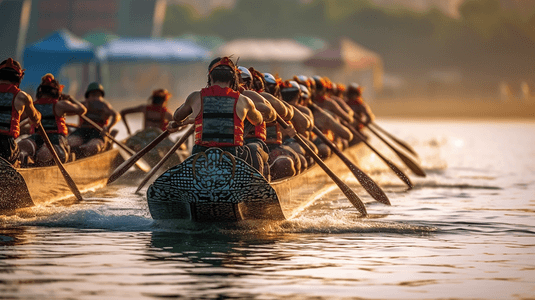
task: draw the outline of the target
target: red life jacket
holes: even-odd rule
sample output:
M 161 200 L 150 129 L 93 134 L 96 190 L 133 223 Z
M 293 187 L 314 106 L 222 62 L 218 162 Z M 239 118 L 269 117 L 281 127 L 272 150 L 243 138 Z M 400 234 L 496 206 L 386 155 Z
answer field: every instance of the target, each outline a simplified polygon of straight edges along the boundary
M 223 88 L 217 85 L 213 85 L 200 91 L 201 95 L 201 109 L 195 120 L 195 144 L 207 147 L 228 147 L 243 146 L 244 132 L 244 122 L 238 116 L 236 112 L 236 107 L 240 93 L 233 90 L 227 87 Z
M 0 134 L 7 135 L 16 138 L 20 135 L 20 115 L 14 106 L 14 100 L 20 90 L 16 85 L 12 84 L 0 84 Z
M 66 136 L 68 133 L 68 128 L 64 116 L 57 116 L 55 113 L 55 106 L 60 99 L 48 98 L 40 98 L 35 101 L 34 105 L 39 112 L 40 112 L 42 116 L 41 123 L 43 127 L 47 133 L 58 133 Z M 36 126 L 32 126 L 31 133 L 35 133 Z
M 279 123 L 277 121 L 266 124 L 266 141 L 265 139 L 266 144 L 272 144 L 281 145 L 282 143 L 282 131 L 281 131 Z
M 262 141 L 266 141 L 266 124 L 267 123 L 263 122 L 259 125 L 254 126 L 254 133 L 253 130 L 252 130 L 245 135 L 245 137 L 246 139 L 251 138 L 258 138 L 262 140 Z
M 349 106 L 359 106 L 363 105 L 363 102 L 362 97 L 357 97 L 357 98 L 350 100 L 346 102 Z
M 106 103 L 99 101 L 95 101 L 87 102 L 82 103 L 87 107 L 87 113 L 84 115 L 101 127 L 103 127 L 109 124 L 109 119 L 105 113 L 105 109 Z M 93 128 L 92 124 L 86 123 L 80 116 L 80 122 L 79 120 L 80 127 Z
M 159 123 L 159 128 L 164 131 L 166 130 L 168 125 L 168 121 L 166 117 L 167 112 L 171 113 L 170 112 L 167 108 L 159 105 L 158 105 L 151 104 L 146 106 L 146 111 L 155 112 L 161 113 L 160 114 L 160 118 L 158 119 L 149 119 L 146 114 L 145 117 L 145 122 L 150 121 L 155 123 Z

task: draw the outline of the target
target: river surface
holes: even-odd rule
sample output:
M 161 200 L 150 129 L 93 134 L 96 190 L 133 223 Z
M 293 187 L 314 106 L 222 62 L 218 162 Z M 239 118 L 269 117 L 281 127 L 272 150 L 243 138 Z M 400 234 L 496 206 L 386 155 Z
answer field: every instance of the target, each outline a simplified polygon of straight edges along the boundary
M 464 299 L 535 299 L 535 122 L 437 121 L 378 120 L 381 126 L 414 147 L 428 176 L 420 179 L 404 168 L 416 187 L 408 192 L 401 181 L 373 155 L 362 168 L 381 185 L 392 203 L 392 207 L 372 202 L 355 179 L 346 174 L 345 180 L 366 203 L 370 217 L 363 219 L 339 191 L 334 189 L 293 219 L 282 222 L 245 222 L 229 225 L 156 222 L 151 219 L 144 195 L 134 195 L 135 183 L 116 184 L 85 195 L 86 201 L 70 206 L 52 205 L 36 207 L 14 216 L 0 218 L 0 299 L 165 299 L 180 298 L 203 299 Z M 369 141 L 399 166 L 404 166 L 381 141 L 372 137 Z

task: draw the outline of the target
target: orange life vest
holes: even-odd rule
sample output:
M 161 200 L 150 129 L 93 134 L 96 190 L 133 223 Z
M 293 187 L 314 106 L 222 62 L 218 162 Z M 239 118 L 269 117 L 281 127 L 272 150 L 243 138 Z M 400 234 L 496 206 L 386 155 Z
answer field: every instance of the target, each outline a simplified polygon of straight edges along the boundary
M 263 122 L 259 125 L 254 126 L 254 131 L 252 130 L 248 132 L 245 136 L 246 139 L 251 138 L 258 138 L 262 140 L 262 141 L 266 141 L 266 124 L 267 123 Z
M 279 124 L 277 121 L 266 124 L 266 141 L 265 139 L 266 144 L 272 144 L 281 145 L 282 143 L 282 132 Z
M 68 133 L 68 128 L 66 124 L 65 117 L 60 117 L 55 114 L 55 106 L 59 99 L 49 98 L 41 98 L 36 100 L 34 104 L 36 108 L 42 115 L 41 123 L 43 127 L 47 133 L 58 133 L 66 136 Z M 35 133 L 36 126 L 32 126 L 31 133 Z
M 159 123 L 159 128 L 164 131 L 166 130 L 168 125 L 168 121 L 166 117 L 167 112 L 171 113 L 170 112 L 167 107 L 162 107 L 164 106 L 150 104 L 146 106 L 146 111 L 155 112 L 161 113 L 160 114 L 160 118 L 158 119 L 149 119 L 146 114 L 145 117 L 145 123 L 148 121 L 155 122 Z
M 20 115 L 14 106 L 14 100 L 20 90 L 16 85 L 12 84 L 0 84 L 0 134 L 7 135 L 16 138 L 20 135 Z
M 213 85 L 200 91 L 201 95 L 201 109 L 195 120 L 195 144 L 207 147 L 228 147 L 243 146 L 244 134 L 244 122 L 238 116 L 236 112 L 236 107 L 240 93 L 233 90 L 227 87 L 224 88 L 217 85 Z

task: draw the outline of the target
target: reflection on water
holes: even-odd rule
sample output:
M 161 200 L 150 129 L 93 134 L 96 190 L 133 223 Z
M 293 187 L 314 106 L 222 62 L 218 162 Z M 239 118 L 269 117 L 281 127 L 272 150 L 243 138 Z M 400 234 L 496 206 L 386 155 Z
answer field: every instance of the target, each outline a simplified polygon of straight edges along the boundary
M 535 267 L 534 252 L 535 222 L 533 218 L 535 199 L 535 124 L 426 122 L 390 122 L 384 123 L 384 128 L 412 144 L 418 152 L 428 177 L 419 179 L 408 172 L 417 188 L 406 192 L 402 182 L 373 155 L 362 160 L 362 167 L 385 190 L 393 205 L 387 206 L 374 202 L 350 175 L 343 178 L 367 204 L 370 217 L 361 219 L 342 193 L 334 189 L 309 207 L 293 220 L 278 222 L 242 222 L 234 224 L 195 224 L 190 222 L 152 221 L 144 196 L 133 194 L 136 186 L 126 181 L 87 195 L 85 201 L 67 206 L 55 204 L 29 209 L 16 215 L 0 217 L 0 299 L 85 299 L 238 298 L 276 299 L 285 298 L 341 299 L 356 297 L 366 299 L 526 299 L 535 295 Z M 395 155 L 373 137 L 370 142 L 394 161 Z

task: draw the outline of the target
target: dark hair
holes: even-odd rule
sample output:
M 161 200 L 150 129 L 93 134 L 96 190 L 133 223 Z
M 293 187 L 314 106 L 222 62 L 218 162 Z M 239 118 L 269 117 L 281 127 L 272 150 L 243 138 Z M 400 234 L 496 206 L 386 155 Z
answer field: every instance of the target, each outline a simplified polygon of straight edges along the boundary
M 22 77 L 19 72 L 14 69 L 10 68 L 2 68 L 4 69 L 0 69 L 0 80 L 4 80 L 20 84 Z M 20 69 L 22 69 L 20 63 L 14 60 L 13 59 L 13 64 L 17 66 Z M 8 60 L 7 59 L 3 61 L 0 64 L 1 65 L 5 64 Z
M 55 79 L 53 75 L 49 73 L 48 73 L 42 77 L 41 82 L 37 89 L 36 96 L 38 99 L 43 97 L 43 95 L 48 95 L 52 97 L 53 98 L 59 98 L 60 96 L 60 88 L 62 91 L 63 87 L 64 86 L 60 86 L 59 82 Z
M 152 99 L 152 104 L 156 105 L 160 105 L 164 103 L 166 101 L 166 97 L 157 97 L 153 96 L 151 97 Z
M 49 86 L 45 86 L 41 85 L 37 88 L 36 97 L 38 99 L 43 97 L 43 95 L 48 95 L 52 97 L 53 98 L 59 98 L 60 94 L 57 88 L 56 88 Z
M 230 63 L 230 66 L 223 65 L 215 67 L 212 71 L 212 67 L 218 62 L 224 58 L 218 57 L 212 61 L 209 65 L 208 69 L 209 71 L 207 84 L 211 87 L 212 83 L 211 78 L 216 82 L 226 82 L 230 83 L 230 88 L 236 91 L 240 90 L 239 89 L 239 80 L 234 63 L 229 59 Z
M 253 77 L 252 82 L 252 89 L 253 87 L 255 91 L 264 91 L 266 83 L 264 77 L 262 73 L 256 70 L 252 67 L 250 67 L 249 70 L 251 73 Z

